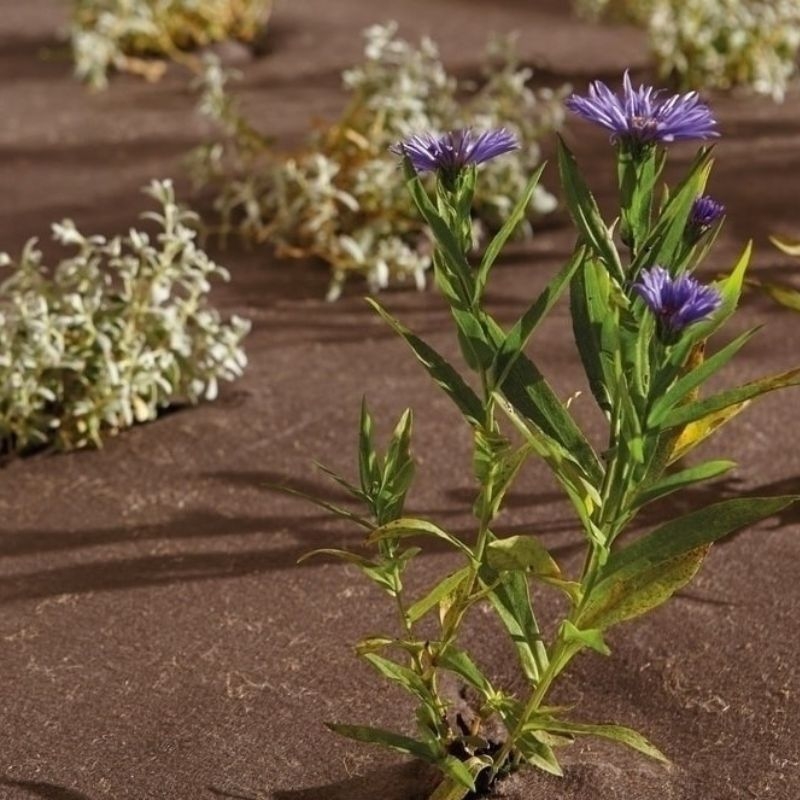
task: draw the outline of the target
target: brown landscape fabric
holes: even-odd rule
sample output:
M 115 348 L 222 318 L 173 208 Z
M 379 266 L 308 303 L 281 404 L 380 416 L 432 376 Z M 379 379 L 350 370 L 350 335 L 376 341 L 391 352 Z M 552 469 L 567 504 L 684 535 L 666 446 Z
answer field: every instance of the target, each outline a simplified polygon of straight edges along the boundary
M 411 705 L 352 656 L 353 641 L 391 626 L 390 606 L 350 567 L 317 560 L 296 567 L 297 557 L 318 546 L 356 546 L 360 535 L 297 500 L 269 492 L 264 484 L 277 481 L 339 498 L 311 466 L 313 458 L 346 472 L 353 470 L 358 405 L 366 393 L 384 433 L 405 405 L 416 408 L 419 478 L 409 509 L 470 535 L 469 434 L 403 345 L 362 301 L 363 285 L 354 282 L 337 305 L 322 301 L 329 275 L 318 263 L 277 263 L 267 249 L 212 251 L 234 277 L 215 294 L 220 307 L 253 319 L 248 372 L 213 404 L 176 412 L 110 440 L 101 451 L 18 458 L 0 471 L 0 798 L 11 800 L 410 800 L 427 796 L 431 775 L 403 757 L 341 739 L 324 729 L 324 720 L 404 727 Z M 579 705 L 580 719 L 621 722 L 641 730 L 674 760 L 669 770 L 624 749 L 584 740 L 567 752 L 563 780 L 526 771 L 503 784 L 500 796 L 514 800 L 796 800 L 800 795 L 800 580 L 800 517 L 796 510 L 714 547 L 698 580 L 659 611 L 611 632 L 612 657 L 580 656 L 553 696 L 558 703 Z M 122 233 L 148 205 L 137 189 L 152 177 L 175 176 L 183 200 L 191 198 L 179 158 L 210 131 L 195 113 L 186 73 L 174 67 L 158 85 L 118 76 L 106 93 L 92 94 L 71 78 L 68 57 L 56 37 L 70 4 L 54 0 L 5 1 L 0 18 L 0 248 L 16 253 L 29 235 L 49 239 L 49 223 L 69 215 L 87 232 Z M 652 80 L 640 32 L 590 26 L 570 18 L 566 2 L 287 0 L 278 4 L 268 33 L 269 55 L 254 61 L 233 45 L 220 51 L 246 75 L 240 89 L 248 113 L 285 145 L 297 145 L 312 118 L 333 118 L 343 105 L 339 71 L 360 59 L 362 27 L 394 18 L 409 39 L 426 32 L 441 44 L 444 59 L 460 76 L 474 75 L 487 33 L 519 29 L 521 50 L 542 83 L 570 82 L 581 91 L 592 77 L 618 82 L 625 66 Z M 795 269 L 767 241 L 769 233 L 799 234 L 800 96 L 795 85 L 783 106 L 737 93 L 711 97 L 723 134 L 710 190 L 729 207 L 729 220 L 705 274 L 728 269 L 748 238 L 756 239 L 755 273 L 764 279 Z M 800 392 L 789 390 L 747 411 L 705 452 L 741 462 L 732 478 L 660 506 L 644 522 L 738 492 L 776 494 L 800 491 Z M 563 212 L 497 268 L 490 294 L 491 309 L 511 321 L 546 282 L 573 247 L 573 234 Z M 536 532 L 570 570 L 579 568 L 579 535 L 544 466 L 534 463 L 522 474 L 499 532 Z M 766 327 L 721 381 L 731 383 L 798 365 L 800 317 L 750 293 L 731 334 L 762 322 Z M 563 398 L 584 388 L 563 304 L 532 345 L 539 364 Z M 457 355 L 444 307 L 434 292 L 396 291 L 381 298 L 396 315 L 449 356 Z M 567 135 L 607 209 L 613 204 L 613 167 L 607 136 L 571 121 Z M 477 613 L 466 636 L 499 681 L 515 685 L 515 659 L 489 616 Z M 421 557 L 411 583 L 421 589 L 456 560 L 438 549 Z M 601 431 L 587 392 L 574 405 L 594 437 Z M 675 147 L 673 160 L 685 167 L 694 148 Z M 550 592 L 538 599 L 546 618 L 557 610 Z M 543 178 L 551 190 L 558 184 L 552 165 Z

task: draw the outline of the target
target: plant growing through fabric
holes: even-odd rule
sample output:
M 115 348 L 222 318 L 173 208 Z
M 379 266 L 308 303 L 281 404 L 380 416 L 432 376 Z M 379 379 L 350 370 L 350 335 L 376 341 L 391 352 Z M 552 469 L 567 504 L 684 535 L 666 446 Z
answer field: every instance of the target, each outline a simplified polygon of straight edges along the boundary
M 573 95 L 565 104 L 571 112 L 610 131 L 619 189 L 619 214 L 605 221 L 570 149 L 558 142 L 558 164 L 564 195 L 578 234 L 574 253 L 511 327 L 501 326 L 484 302 L 495 264 L 540 178 L 540 168 L 479 260 L 471 260 L 473 198 L 482 178 L 478 163 L 514 156 L 515 140 L 504 130 L 457 130 L 443 135 L 422 131 L 396 143 L 411 198 L 435 237 L 434 282 L 448 304 L 464 364 L 456 367 L 374 300 L 374 309 L 407 344 L 427 372 L 458 409 L 473 443 L 474 536 L 459 537 L 438 520 L 413 516 L 405 509 L 415 470 L 412 454 L 412 410 L 404 411 L 383 451 L 374 442 L 373 421 L 365 403 L 361 413 L 356 481 L 330 473 L 364 508 L 359 513 L 318 500 L 326 508 L 362 528 L 369 553 L 325 549 L 309 555 L 336 557 L 356 566 L 385 593 L 398 612 L 396 628 L 358 641 L 356 651 L 379 675 L 410 693 L 417 705 L 412 734 L 347 722 L 329 726 L 350 739 L 382 745 L 434 764 L 443 776 L 429 800 L 457 800 L 484 795 L 507 773 L 527 766 L 560 776 L 559 750 L 582 736 L 611 739 L 661 762 L 667 757 L 641 733 L 615 721 L 583 719 L 579 708 L 560 708 L 550 696 L 571 661 L 588 649 L 610 657 L 617 626 L 660 606 L 695 577 L 714 542 L 781 511 L 798 497 L 741 497 L 717 502 L 643 531 L 631 527 L 642 509 L 654 501 L 722 475 L 735 466 L 731 460 L 686 461 L 695 448 L 765 392 L 800 384 L 800 368 L 726 389 L 703 392 L 703 386 L 733 360 L 757 331 L 749 330 L 718 347 L 718 336 L 736 311 L 750 255 L 749 245 L 725 278 L 708 283 L 696 275 L 724 219 L 723 205 L 705 193 L 712 166 L 712 148 L 703 144 L 680 183 L 662 186 L 671 142 L 714 139 L 719 133 L 710 108 L 694 93 L 669 96 L 633 84 L 626 73 L 621 94 L 596 81 L 585 96 Z M 497 526 L 505 498 L 525 461 L 539 458 L 548 466 L 574 511 L 575 530 L 585 549 L 582 569 L 570 575 L 535 534 L 503 536 Z M 552 307 L 567 295 L 576 347 L 592 395 L 606 422 L 605 439 L 592 442 L 526 351 Z M 462 633 L 477 605 L 489 605 L 510 637 L 526 689 L 516 692 L 489 679 L 494 653 L 464 647 Z M 409 596 L 404 581 L 427 539 L 447 542 L 462 562 L 419 595 Z M 442 687 L 445 674 L 458 680 L 478 698 L 469 714 L 456 712 Z M 546 591 L 564 595 L 566 613 L 554 626 L 542 627 L 537 610 Z M 434 175 L 432 189 L 422 179 Z

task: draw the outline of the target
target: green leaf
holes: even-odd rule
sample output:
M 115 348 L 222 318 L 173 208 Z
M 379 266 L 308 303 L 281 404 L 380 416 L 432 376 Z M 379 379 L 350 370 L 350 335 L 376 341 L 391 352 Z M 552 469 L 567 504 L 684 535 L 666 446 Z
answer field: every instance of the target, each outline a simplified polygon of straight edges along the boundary
M 610 284 L 607 272 L 599 261 L 586 259 L 572 278 L 570 289 L 570 305 L 573 328 L 574 339 L 590 385 L 590 389 L 600 409 L 608 414 L 612 408 L 612 402 L 606 377 L 607 369 L 607 355 L 601 343 L 601 332 L 603 321 L 609 318 L 608 307 Z M 602 269 L 602 275 L 597 273 Z
M 498 513 L 504 497 L 531 451 L 527 445 L 513 450 L 510 442 L 503 435 L 477 428 L 474 435 L 475 443 L 473 461 L 475 475 L 481 488 L 479 495 L 475 503 L 474 512 L 477 518 L 486 521 L 491 521 Z
M 406 409 L 397 424 L 390 440 L 383 466 L 381 482 L 378 499 L 378 519 L 381 523 L 395 519 L 400 516 L 414 476 L 415 466 L 410 452 L 413 418 L 412 409 Z
M 372 499 L 380 481 L 380 472 L 373 441 L 373 422 L 367 407 L 365 396 L 362 400 L 359 433 L 359 470 L 362 490 L 366 497 Z
M 445 651 L 437 656 L 436 662 L 439 667 L 446 669 L 458 675 L 479 691 L 486 697 L 493 695 L 494 690 L 490 682 L 477 666 L 465 652 L 449 646 Z
M 547 665 L 547 653 L 532 610 L 527 578 L 523 572 L 509 572 L 498 584 L 498 574 L 487 565 L 483 565 L 478 573 L 485 587 L 494 586 L 487 596 L 510 636 L 516 648 L 522 669 L 527 678 L 536 684 L 542 671 Z
M 347 480 L 332 469 L 321 463 L 315 461 L 314 465 L 350 494 L 363 502 L 367 499 L 361 489 Z
M 453 756 L 447 756 L 437 763 L 441 770 L 452 780 L 456 782 L 469 791 L 474 791 L 475 787 L 474 780 L 471 771 L 465 763 Z
M 528 182 L 520 198 L 504 224 L 486 248 L 477 273 L 474 301 L 476 303 L 480 300 L 492 266 L 508 240 L 525 217 L 533 195 L 546 165 L 543 163 L 534 173 Z
M 353 522 L 367 529 L 372 530 L 374 526 L 371 522 L 356 514 L 319 498 L 313 496 L 304 492 L 290 487 L 273 484 L 265 484 L 266 488 L 303 499 L 330 512 L 335 515 Z
M 559 578 L 561 574 L 557 564 L 544 545 L 531 535 L 523 536 L 517 535 L 501 539 L 496 539 L 488 543 L 486 551 L 486 561 L 491 568 L 499 572 L 517 570 L 530 571 L 537 575 L 555 578 Z
M 643 153 L 634 148 L 619 143 L 617 160 L 618 180 L 621 198 L 621 238 L 630 248 L 634 256 L 639 252 L 640 246 L 649 232 L 655 185 L 663 168 L 665 158 L 654 147 Z
M 409 668 L 398 664 L 373 652 L 364 652 L 361 657 L 373 666 L 381 675 L 398 684 L 420 700 L 424 704 L 434 706 L 434 701 L 430 691 L 418 674 Z
M 494 348 L 489 344 L 486 333 L 479 314 L 473 310 L 460 307 L 457 302 L 451 304 L 451 314 L 456 324 L 458 338 L 463 356 L 468 366 L 476 372 L 485 371 L 490 367 L 494 356 Z
M 671 265 L 674 271 L 683 261 L 681 254 L 686 250 L 685 241 L 686 230 L 690 213 L 695 199 L 703 193 L 713 164 L 710 148 L 703 148 L 699 152 L 686 177 L 668 200 L 650 234 L 642 245 L 631 268 L 631 273 L 634 278 L 641 270 L 656 264 Z
M 682 553 L 700 546 L 710 544 L 737 530 L 747 527 L 780 512 L 800 499 L 800 494 L 771 497 L 747 497 L 722 501 L 685 515 L 662 525 L 647 535 L 638 539 L 626 547 L 613 553 L 608 560 L 603 571 L 604 577 L 643 559 L 653 562 Z
M 461 783 L 446 779 L 438 785 L 436 789 L 428 800 L 462 800 L 472 791 Z
M 549 732 L 576 735 L 591 735 L 609 739 L 623 744 L 654 759 L 668 764 L 669 760 L 664 754 L 644 737 L 633 729 L 624 726 L 613 724 L 601 724 L 581 723 L 543 718 L 534 718 L 531 722 L 525 725 L 523 729 L 532 731 L 545 730 Z
M 722 299 L 721 305 L 710 318 L 690 326 L 684 334 L 686 341 L 686 347 L 690 349 L 694 343 L 706 339 L 722 327 L 737 309 L 745 281 L 745 277 L 752 255 L 752 240 L 746 246 L 734 267 L 730 275 L 723 280 L 712 284 L 719 292 Z
M 595 586 L 577 621 L 583 626 L 593 626 L 602 630 L 645 613 L 661 605 L 677 591 L 692 580 L 702 564 L 710 545 L 704 545 L 671 557 L 664 557 L 656 563 L 643 560 L 626 570 L 617 572 Z
M 643 487 L 636 496 L 633 507 L 638 508 L 690 485 L 717 477 L 736 466 L 736 462 L 725 460 L 712 460 L 674 473 L 663 478 L 649 487 Z
M 563 771 L 551 747 L 538 739 L 534 732 L 528 732 L 518 737 L 514 743 L 516 747 L 525 759 L 529 763 L 548 773 L 563 778 Z
M 435 524 L 425 520 L 410 518 L 401 518 L 374 529 L 367 539 L 370 544 L 385 540 L 390 540 L 413 536 L 428 535 L 443 539 L 462 552 L 472 561 L 473 556 L 472 552 L 468 546 Z
M 438 754 L 429 743 L 416 740 L 406 736 L 382 729 L 367 726 L 326 723 L 326 727 L 340 735 L 360 742 L 376 744 L 416 757 L 431 763 L 438 763 Z
M 522 419 L 510 405 L 497 395 L 499 405 L 522 435 L 526 438 L 533 450 L 545 460 L 556 478 L 567 493 L 590 538 L 600 541 L 600 534 L 593 522 L 594 510 L 601 505 L 602 499 L 598 491 L 571 453 L 540 430 L 532 423 Z
M 581 467 L 592 483 L 598 485 L 602 482 L 604 471 L 593 449 L 563 404 L 555 394 L 534 363 L 522 353 L 515 361 L 503 383 L 502 393 L 519 415 L 530 422 L 561 445 Z
M 460 285 L 459 297 L 465 305 L 469 305 L 474 291 L 474 280 L 472 276 L 472 269 L 455 235 L 450 229 L 447 223 L 437 211 L 424 188 L 407 156 L 404 161 L 407 187 L 419 211 L 433 233 L 436 242 L 448 266 L 457 277 Z
M 517 358 L 523 351 L 533 333 L 567 287 L 576 269 L 582 264 L 585 257 L 585 250 L 581 247 L 547 286 L 537 299 L 513 326 L 497 349 L 492 366 L 492 373 L 495 377 L 494 387 L 501 388 Z
M 580 173 L 573 155 L 559 135 L 558 140 L 558 160 L 562 183 L 568 208 L 583 238 L 593 249 L 599 258 L 603 260 L 608 270 L 622 284 L 625 280 L 625 274 L 611 233 L 603 220 L 597 205 Z
M 409 345 L 418 359 L 436 382 L 455 403 L 470 424 L 475 425 L 482 425 L 484 413 L 483 406 L 479 398 L 450 364 L 431 347 L 405 327 L 372 299 L 367 300 L 379 314 Z
M 581 647 L 587 647 L 603 655 L 609 656 L 611 652 L 603 637 L 601 630 L 597 628 L 587 629 L 580 629 L 568 620 L 565 620 L 562 624 L 561 630 L 564 641 L 570 644 L 577 645 Z
M 410 623 L 414 623 L 423 617 L 443 599 L 453 594 L 459 586 L 470 574 L 470 567 L 465 567 L 445 577 L 438 583 L 422 598 L 407 609 L 406 615 Z
M 371 580 L 394 597 L 398 588 L 393 564 L 386 564 L 376 563 L 354 553 L 347 551 L 335 549 L 324 548 L 312 551 L 301 556 L 297 562 L 299 564 L 312 557 L 321 556 L 330 556 L 339 559 L 356 566 Z
M 711 357 L 703 360 L 700 364 L 674 383 L 667 392 L 657 397 L 650 410 L 647 422 L 648 426 L 656 429 L 671 410 L 687 397 L 692 391 L 704 383 L 715 373 L 731 360 L 760 328 L 760 326 L 748 331 L 738 337 Z
M 701 565 L 707 549 L 715 541 L 775 514 L 798 500 L 798 495 L 768 498 L 741 498 L 720 502 L 670 521 L 624 548 L 613 552 L 600 573 L 598 582 L 585 600 L 575 624 L 582 628 L 604 628 L 654 609 L 690 581 Z
M 748 283 L 759 288 L 765 292 L 780 304 L 794 311 L 800 311 L 800 291 L 792 287 L 782 285 L 773 283 L 750 280 Z
M 769 376 L 720 393 L 709 398 L 682 405 L 669 412 L 664 418 L 660 426 L 662 430 L 685 425 L 732 406 L 734 406 L 772 391 L 793 386 L 800 385 L 800 367 L 773 376 Z

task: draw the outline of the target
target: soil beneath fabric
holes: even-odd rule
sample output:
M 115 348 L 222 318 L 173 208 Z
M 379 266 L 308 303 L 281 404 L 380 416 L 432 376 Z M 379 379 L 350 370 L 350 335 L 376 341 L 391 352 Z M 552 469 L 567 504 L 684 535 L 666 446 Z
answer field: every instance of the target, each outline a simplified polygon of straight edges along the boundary
M 410 800 L 424 797 L 432 778 L 418 764 L 338 738 L 323 727 L 325 720 L 404 726 L 410 703 L 354 659 L 350 645 L 365 633 L 391 629 L 385 602 L 350 567 L 315 560 L 296 566 L 297 557 L 318 546 L 356 546 L 360 535 L 297 501 L 265 490 L 265 483 L 286 483 L 341 499 L 310 466 L 313 459 L 351 471 L 359 401 L 366 393 L 384 433 L 405 405 L 415 407 L 419 480 L 409 508 L 469 535 L 471 494 L 468 432 L 404 347 L 365 305 L 358 283 L 334 306 L 323 302 L 328 273 L 319 264 L 275 261 L 268 252 L 233 249 L 215 254 L 234 275 L 216 294 L 221 308 L 252 318 L 248 372 L 215 403 L 175 413 L 111 439 L 101 451 L 19 458 L 0 471 L 0 798 L 60 800 Z M 581 741 L 566 754 L 564 779 L 521 773 L 501 785 L 500 796 L 514 800 L 727 800 L 734 798 L 793 800 L 800 796 L 799 511 L 715 546 L 697 582 L 660 610 L 611 633 L 612 658 L 580 657 L 553 696 L 585 719 L 617 721 L 646 732 L 675 762 L 666 770 L 621 748 Z M 112 233 L 126 230 L 147 204 L 137 190 L 152 177 L 172 176 L 189 197 L 179 158 L 209 130 L 195 113 L 186 74 L 176 67 L 156 86 L 121 75 L 106 93 L 91 94 L 71 78 L 66 52 L 56 36 L 68 4 L 51 0 L 6 3 L 0 18 L 0 248 L 15 253 L 29 236 L 49 237 L 49 223 L 69 215 L 86 231 Z M 542 81 L 584 86 L 591 77 L 617 78 L 625 67 L 648 74 L 643 38 L 633 29 L 594 27 L 574 21 L 557 0 L 539 2 L 284 0 L 274 12 L 266 57 L 254 60 L 235 46 L 221 49 L 244 73 L 241 92 L 248 111 L 283 143 L 298 144 L 312 118 L 334 117 L 343 104 L 339 72 L 360 58 L 362 27 L 395 17 L 408 37 L 428 32 L 440 43 L 446 63 L 461 75 L 474 75 L 486 34 L 519 29 L 521 50 Z M 749 236 L 756 240 L 755 275 L 786 273 L 790 263 L 767 243 L 768 234 L 797 232 L 800 91 L 794 86 L 782 107 L 741 94 L 713 97 L 724 134 L 711 190 L 729 207 L 729 220 L 708 271 L 727 269 Z M 777 494 L 800 490 L 798 394 L 783 393 L 741 416 L 708 451 L 741 462 L 732 478 L 659 507 L 647 521 L 738 492 Z M 504 321 L 515 318 L 571 250 L 573 236 L 562 217 L 496 269 L 489 305 Z M 536 531 L 571 570 L 581 555 L 574 526 L 545 468 L 533 463 L 522 476 L 499 532 Z M 797 364 L 799 317 L 751 294 L 737 326 L 767 325 L 724 380 L 739 381 Z M 538 363 L 564 398 L 582 387 L 565 307 L 557 308 L 533 347 Z M 391 310 L 445 353 L 456 356 L 445 310 L 433 292 L 395 291 L 382 297 Z M 612 167 L 606 137 L 575 123 L 567 133 L 605 203 L 612 198 Z M 468 634 L 499 682 L 516 685 L 514 658 L 489 616 L 477 615 Z M 456 562 L 446 550 L 434 549 L 419 558 L 410 585 L 422 588 Z M 602 429 L 585 395 L 574 405 L 594 438 Z M 539 599 L 546 618 L 556 613 L 551 595 Z M 677 162 L 688 162 L 692 148 L 675 148 Z

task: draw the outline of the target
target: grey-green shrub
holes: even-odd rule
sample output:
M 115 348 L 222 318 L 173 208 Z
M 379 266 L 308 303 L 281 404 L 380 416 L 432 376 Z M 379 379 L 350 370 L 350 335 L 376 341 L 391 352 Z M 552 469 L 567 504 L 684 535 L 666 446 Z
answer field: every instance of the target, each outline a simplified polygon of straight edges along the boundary
M 728 88 L 738 85 L 747 86 L 778 101 L 782 100 L 789 80 L 796 72 L 798 50 L 800 46 L 800 0 L 575 0 L 578 11 L 593 17 L 604 16 L 631 21 L 647 28 L 651 48 L 657 60 L 660 73 L 665 76 L 673 75 L 688 87 Z
M 222 233 L 235 231 L 254 241 L 270 241 L 281 256 L 318 258 L 328 263 L 333 273 L 329 298 L 337 297 L 348 275 L 364 275 L 372 292 L 395 282 L 423 286 L 432 251 L 427 232 L 414 210 L 389 146 L 417 130 L 445 131 L 461 127 L 490 128 L 504 126 L 517 135 L 523 147 L 512 159 L 485 165 L 473 212 L 484 230 L 499 227 L 542 156 L 539 141 L 563 123 L 561 101 L 567 88 L 533 90 L 530 86 L 531 70 L 520 65 L 509 40 L 495 41 L 490 49 L 480 85 L 458 81 L 445 71 L 434 42 L 424 37 L 416 47 L 398 36 L 396 23 L 367 28 L 364 63 L 344 72 L 344 84 L 352 98 L 338 121 L 311 136 L 303 148 L 289 156 L 281 153 L 239 112 L 236 100 L 227 90 L 228 75 L 214 59 L 207 62 L 200 110 L 218 123 L 219 137 L 191 153 L 189 167 L 196 184 L 215 186 Z M 557 201 L 542 187 L 537 187 L 521 230 L 530 233 L 530 219 L 553 211 Z
M 132 229 L 125 237 L 83 236 L 69 219 L 53 227 L 54 238 L 60 245 L 76 248 L 76 253 L 62 259 L 53 270 L 46 270 L 34 239 L 28 242 L 17 262 L 0 253 L 0 387 L 0 450 L 8 453 L 48 444 L 64 450 L 99 444 L 103 438 L 135 423 L 154 419 L 160 409 L 174 402 L 195 402 L 216 397 L 218 380 L 232 380 L 240 375 L 247 361 L 240 345 L 250 323 L 235 316 L 225 322 L 206 300 L 214 277 L 227 278 L 227 273 L 196 246 L 195 216 L 177 205 L 170 181 L 153 181 L 146 192 L 160 204 L 160 211 L 143 214 L 161 228 L 156 236 Z
M 70 31 L 76 74 L 95 88 L 105 88 L 110 70 L 136 72 L 152 79 L 159 77 L 164 69 L 164 62 L 149 57 L 180 59 L 185 51 L 231 38 L 249 41 L 255 37 L 267 16 L 273 0 L 74 0 Z

